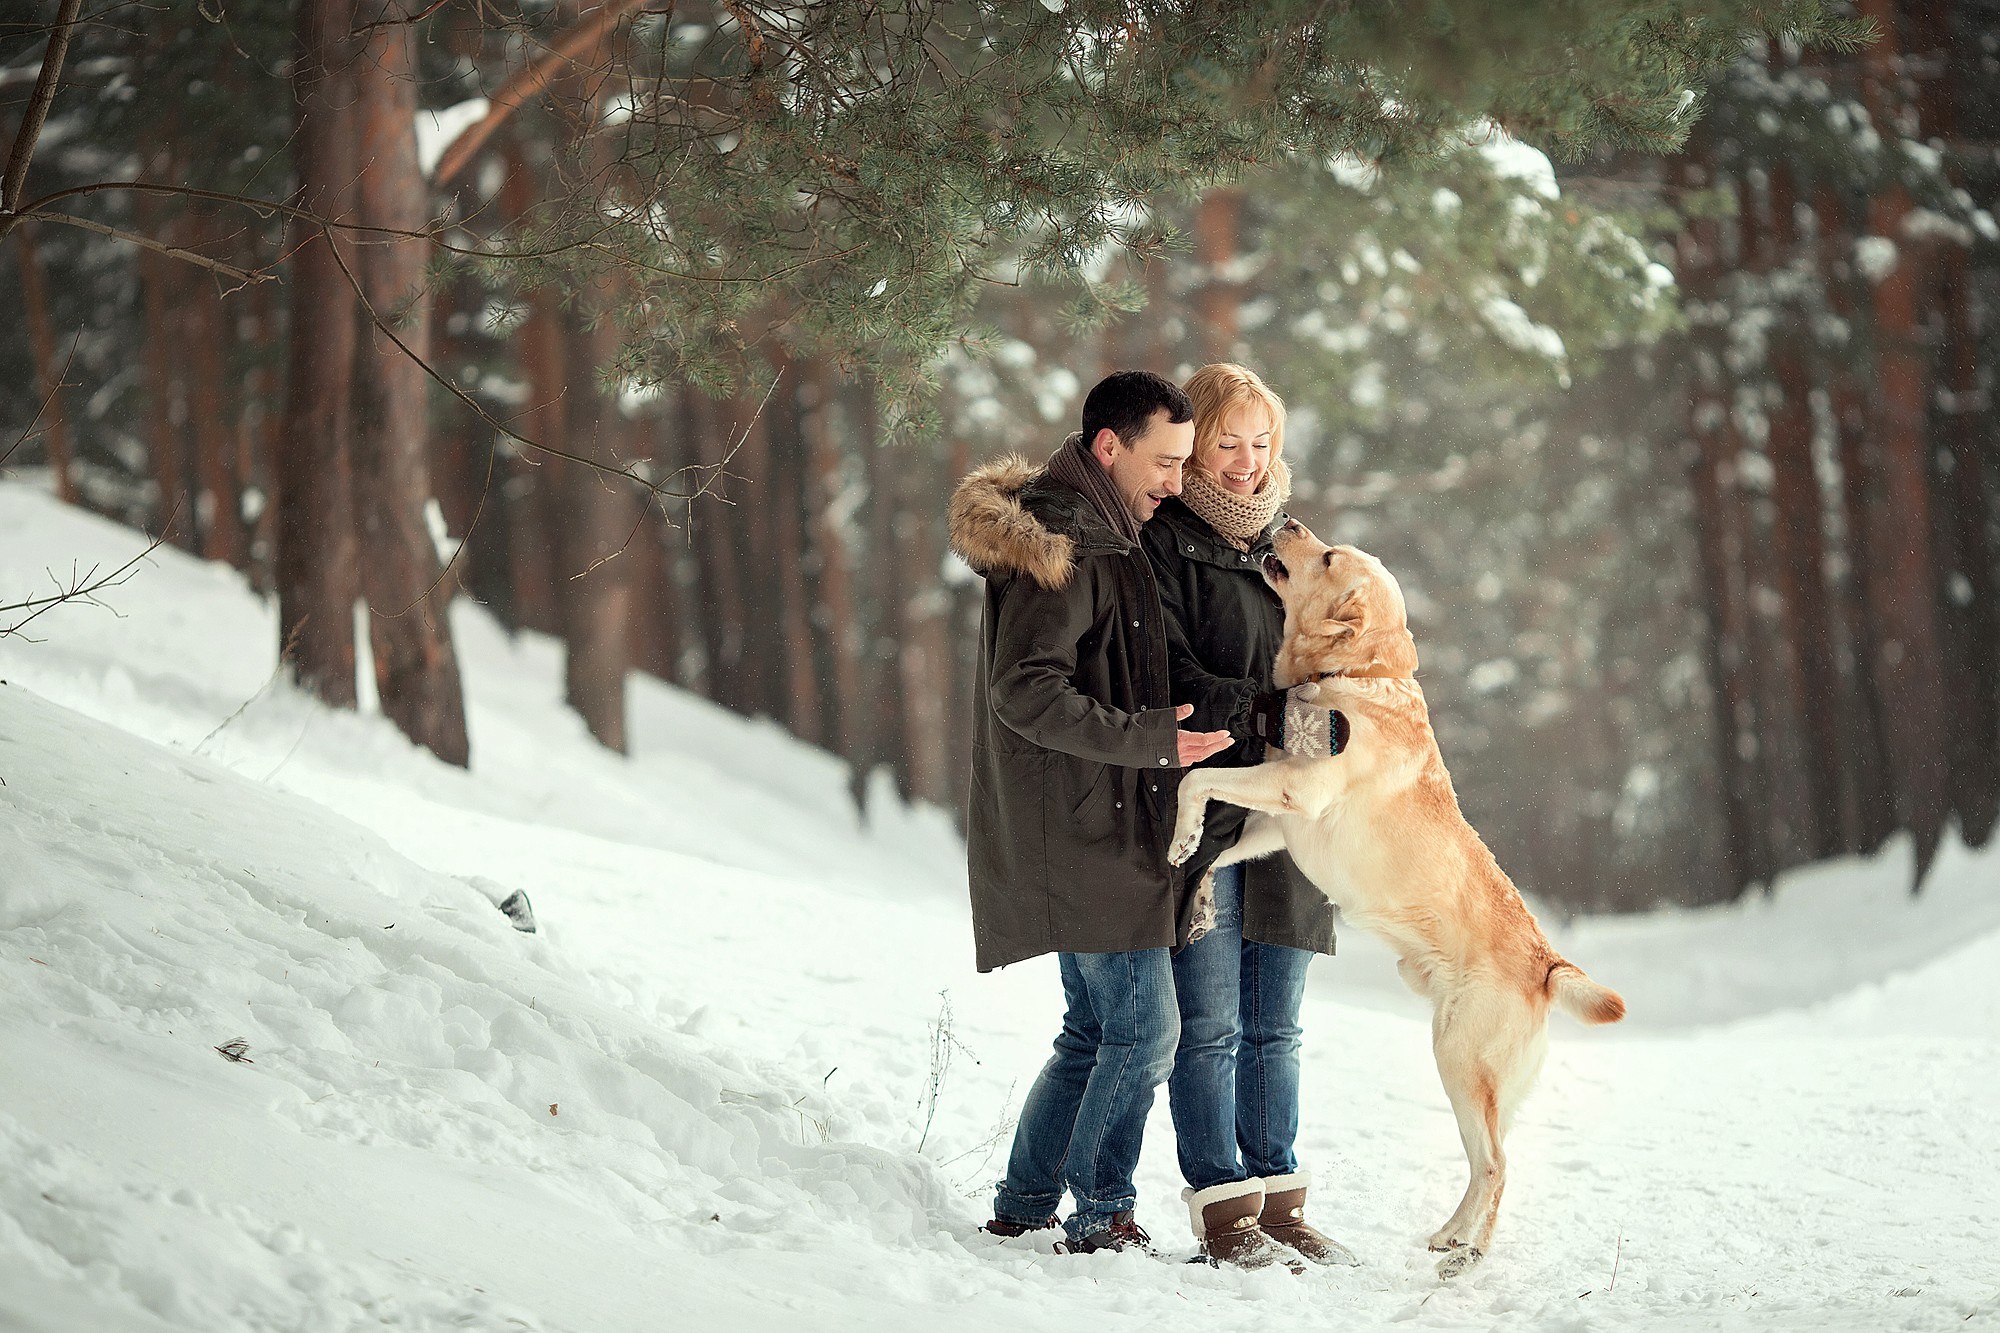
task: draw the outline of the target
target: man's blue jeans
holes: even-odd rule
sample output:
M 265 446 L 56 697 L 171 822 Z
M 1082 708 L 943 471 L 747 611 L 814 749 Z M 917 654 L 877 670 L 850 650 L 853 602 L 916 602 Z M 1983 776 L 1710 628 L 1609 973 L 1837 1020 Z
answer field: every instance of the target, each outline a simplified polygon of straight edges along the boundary
M 1168 1088 L 1182 1176 L 1193 1189 L 1294 1172 L 1299 1110 L 1300 1009 L 1311 951 L 1247 941 L 1242 935 L 1243 864 L 1215 872 L 1216 923 L 1204 937 L 1182 949 L 1172 962 L 1180 1017 L 1181 1040 Z
M 1005 1177 L 996 1195 L 995 1215 L 999 1220 L 1036 1225 L 1054 1213 L 1066 1186 L 1076 1205 L 1065 1226 L 1073 1242 L 1109 1226 L 1115 1214 L 1135 1209 L 1134 1178 L 1146 1119 L 1158 1087 L 1171 1070 L 1180 1030 L 1169 950 L 1157 948 L 1128 952 L 1057 955 L 1067 1005 L 1061 1033 L 1023 1104 Z

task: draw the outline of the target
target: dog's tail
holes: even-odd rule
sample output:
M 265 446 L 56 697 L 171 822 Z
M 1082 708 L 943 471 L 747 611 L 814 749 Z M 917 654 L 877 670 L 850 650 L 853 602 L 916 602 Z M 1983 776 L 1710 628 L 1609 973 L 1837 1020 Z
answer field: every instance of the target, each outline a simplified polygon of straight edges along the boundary
M 1555 1004 L 1576 1019 L 1587 1024 L 1604 1024 L 1618 1021 L 1626 1015 L 1626 1004 L 1618 993 L 1596 982 L 1573 963 L 1559 960 L 1551 969 L 1546 983 L 1549 995 Z

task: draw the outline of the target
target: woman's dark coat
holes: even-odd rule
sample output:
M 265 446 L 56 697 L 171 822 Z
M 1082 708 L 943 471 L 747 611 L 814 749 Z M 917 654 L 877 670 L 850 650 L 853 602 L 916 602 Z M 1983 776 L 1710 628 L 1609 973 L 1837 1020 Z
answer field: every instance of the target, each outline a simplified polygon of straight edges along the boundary
M 1047 952 L 1109 952 L 1173 946 L 1186 940 L 1190 904 L 1183 875 L 1165 861 L 1180 776 L 1165 627 L 1151 567 L 1141 550 L 1114 532 L 1082 494 L 1016 457 L 974 471 L 951 499 L 952 548 L 986 579 L 967 828 L 970 885 L 977 967 L 985 971 Z
M 1240 768 L 1262 762 L 1264 743 L 1249 737 L 1249 709 L 1256 695 L 1272 688 L 1272 669 L 1282 641 L 1284 607 L 1262 578 L 1261 561 L 1270 550 L 1270 536 L 1286 519 L 1281 513 L 1245 553 L 1230 545 L 1181 500 L 1169 498 L 1141 530 L 1141 544 L 1152 565 L 1166 618 L 1172 699 L 1195 706 L 1185 728 L 1200 731 L 1228 729 L 1241 740 L 1203 765 Z M 1259 942 L 1327 953 L 1334 952 L 1334 910 L 1328 898 L 1301 873 L 1286 852 L 1245 864 L 1244 936 Z M 1248 813 L 1243 808 L 1215 801 L 1209 807 L 1202 843 L 1184 869 L 1189 882 L 1198 884 L 1207 867 L 1239 838 Z

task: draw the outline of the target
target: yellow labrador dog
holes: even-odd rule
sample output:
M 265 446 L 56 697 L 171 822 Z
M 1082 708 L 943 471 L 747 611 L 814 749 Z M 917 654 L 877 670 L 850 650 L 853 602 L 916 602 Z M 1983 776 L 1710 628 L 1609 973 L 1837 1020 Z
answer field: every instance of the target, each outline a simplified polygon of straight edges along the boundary
M 1301 758 L 1273 749 L 1267 762 L 1251 768 L 1191 770 L 1181 784 L 1172 860 L 1184 863 L 1199 842 L 1208 800 L 1222 800 L 1253 811 L 1240 843 L 1219 864 L 1249 859 L 1284 848 L 1352 923 L 1382 936 L 1397 953 L 1402 979 L 1433 1004 L 1433 1052 L 1469 1158 L 1470 1181 L 1459 1207 L 1430 1240 L 1441 1278 L 1453 1278 L 1476 1264 L 1490 1244 L 1505 1179 L 1503 1141 L 1513 1113 L 1538 1073 L 1546 1050 L 1546 1018 L 1552 1005 L 1589 1024 L 1614 1023 L 1626 1012 L 1623 999 L 1554 952 L 1508 876 L 1461 812 L 1416 680 L 1417 658 L 1400 586 L 1376 558 L 1352 547 L 1328 547 L 1295 521 L 1278 532 L 1263 573 L 1286 607 L 1284 639 L 1274 672 L 1279 687 L 1318 686 L 1312 704 L 1341 710 L 1351 726 L 1346 749 L 1337 757 Z

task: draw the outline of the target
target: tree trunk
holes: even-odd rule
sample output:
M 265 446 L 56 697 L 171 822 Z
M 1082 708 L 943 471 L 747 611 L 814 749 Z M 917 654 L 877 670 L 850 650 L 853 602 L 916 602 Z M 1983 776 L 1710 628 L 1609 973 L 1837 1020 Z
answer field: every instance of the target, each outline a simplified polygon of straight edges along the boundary
M 694 501 L 687 510 L 688 535 L 696 555 L 691 600 L 701 605 L 708 696 L 734 711 L 747 714 L 753 709 L 744 668 L 747 612 L 730 524 L 738 511 L 713 495 Z M 684 388 L 678 392 L 685 456 L 699 460 L 706 470 L 721 465 L 729 446 L 718 424 L 719 406 L 694 389 Z
M 1972 304 L 1972 276 L 1965 247 L 1949 240 L 1938 246 L 1936 278 L 1943 336 L 1940 371 L 1945 391 L 1937 396 L 1932 443 L 1941 472 L 1937 494 L 1941 524 L 1936 539 L 1946 561 L 1942 618 L 1947 716 L 1951 718 L 1950 803 L 1962 836 L 1973 847 L 1985 844 L 2000 817 L 2000 645 L 2000 595 L 1992 526 L 1996 516 L 1987 457 L 1991 450 L 1991 414 L 1980 378 L 1979 337 Z M 1922 126 L 1926 137 L 1954 144 L 1961 136 L 1960 79 L 1985 77 L 1971 50 L 1955 63 L 1948 0 L 1923 0 L 1914 6 L 1913 38 L 1923 72 L 1917 84 Z
M 1899 184 L 1870 199 L 1868 232 L 1892 240 L 1899 249 L 1895 267 L 1874 285 L 1876 364 L 1875 438 L 1881 442 L 1881 492 L 1872 497 L 1869 560 L 1881 573 L 1880 596 L 1872 599 L 1876 629 L 1874 669 L 1880 673 L 1882 695 L 1897 701 L 1898 715 L 1889 735 L 1900 822 L 1913 835 L 1919 883 L 1940 842 L 1949 807 L 1948 768 L 1949 723 L 1944 712 L 1943 646 L 1938 624 L 1938 567 L 1932 544 L 1933 518 L 1927 425 L 1932 383 L 1922 315 L 1927 286 L 1918 244 L 1902 231 L 1913 202 Z M 1891 134 L 1896 123 L 1895 83 L 1900 76 L 1895 7 L 1890 0 L 1862 0 L 1861 14 L 1874 20 L 1884 35 L 1868 56 L 1867 103 L 1875 123 Z
M 849 760 L 861 757 L 865 716 L 860 680 L 860 626 L 855 603 L 854 557 L 850 511 L 843 489 L 848 485 L 834 407 L 837 399 L 832 372 L 823 359 L 802 363 L 806 404 L 805 426 L 811 453 L 811 483 L 807 514 L 817 566 L 817 596 L 812 613 L 818 655 L 827 661 L 820 685 L 830 714 L 827 736 L 829 745 Z
M 1746 551 L 1745 517 L 1736 484 L 1736 443 L 1719 332 L 1705 327 L 1695 333 L 1696 363 L 1689 389 L 1690 432 L 1696 446 L 1691 462 L 1707 628 L 1706 646 L 1710 677 L 1718 693 L 1717 764 L 1725 825 L 1724 852 L 1737 888 L 1768 881 L 1773 868 L 1766 838 L 1770 805 L 1762 757 L 1756 702 L 1747 656 L 1751 622 L 1742 575 Z M 1681 277 L 1691 302 L 1711 299 L 1720 262 L 1718 225 L 1711 219 L 1697 221 L 1682 237 Z M 1706 188 L 1713 183 L 1698 157 L 1682 169 L 1692 187 Z M 1703 141 L 1698 139 L 1690 154 L 1699 153 Z
M 899 662 L 906 751 L 904 764 L 914 798 L 942 805 L 955 805 L 959 796 L 950 783 L 950 749 L 947 701 L 953 675 L 950 633 L 950 598 L 939 577 L 944 553 L 936 497 L 942 493 L 941 467 L 926 454 L 919 453 L 897 472 L 900 479 L 901 595 L 898 601 L 901 649 Z
M 768 417 L 776 401 L 776 392 L 754 402 L 738 396 L 716 404 L 715 420 L 724 450 L 735 449 L 732 471 L 741 480 L 730 492 L 745 497 L 742 503 L 730 509 L 727 527 L 742 598 L 744 643 L 740 667 L 747 712 L 782 719 L 789 716 L 790 691 L 783 603 L 783 582 L 775 532 L 777 519 Z
M 462 690 L 448 616 L 449 594 L 440 584 L 441 563 L 429 526 L 428 375 L 414 358 L 429 356 L 430 297 L 424 286 L 425 249 L 416 241 L 367 245 L 362 277 L 367 300 L 379 318 L 394 323 L 401 347 L 384 331 L 371 326 L 358 349 L 365 372 L 355 438 L 355 477 L 363 544 L 363 580 L 369 603 L 370 638 L 382 709 L 406 734 L 450 764 L 465 765 L 470 757 Z M 355 72 L 362 131 L 359 184 L 362 221 L 369 226 L 414 230 L 427 224 L 427 189 L 418 164 L 414 122 L 417 106 L 413 27 L 400 23 L 376 29 Z M 363 5 L 352 8 L 356 24 L 366 20 Z
M 767 547 L 777 576 L 775 607 L 782 636 L 779 661 L 782 665 L 783 712 L 790 732 L 816 746 L 828 742 L 810 621 L 811 599 L 805 575 L 806 479 L 807 456 L 801 421 L 798 367 L 781 352 L 773 351 L 768 357 L 777 375 L 776 386 L 757 422 L 764 443 L 769 483 L 762 498 L 752 502 L 769 511 L 771 544 Z
M 63 365 L 57 354 L 43 282 L 43 272 L 35 242 L 35 225 L 23 222 L 13 230 L 22 280 L 23 309 L 34 366 L 44 452 L 54 478 L 57 498 L 65 504 L 75 504 L 77 496 L 72 471 L 72 452 L 67 415 L 62 393 Z
M 194 525 L 185 474 L 186 462 L 178 420 L 180 416 L 180 387 L 173 368 L 172 349 L 179 345 L 171 276 L 175 260 L 143 248 L 138 255 L 144 318 L 144 369 L 147 394 L 146 431 L 150 464 L 156 490 L 154 531 L 175 544 L 192 550 Z M 279 455 L 274 449 L 272 466 L 275 474 Z M 149 226 L 148 234 L 159 234 Z
M 910 773 L 905 764 L 906 746 L 897 676 L 900 631 L 902 514 L 899 504 L 899 473 L 906 460 L 880 438 L 873 381 L 864 377 L 850 391 L 858 447 L 863 450 L 867 468 L 869 529 L 867 555 L 867 587 L 862 599 L 868 614 L 868 633 L 863 656 L 864 708 L 862 751 L 856 762 L 855 782 L 864 784 L 875 767 L 887 765 L 904 800 L 910 796 Z M 857 806 L 862 802 L 862 787 L 856 785 Z
M 183 351 L 191 371 L 192 419 L 201 501 L 197 510 L 201 531 L 201 553 L 205 558 L 244 567 L 247 549 L 242 522 L 240 484 L 234 465 L 235 443 L 230 425 L 235 415 L 229 410 L 225 386 L 230 339 L 228 318 L 217 292 L 199 283 L 186 310 L 189 339 Z
M 1966 842 L 1977 847 L 1989 840 L 2000 812 L 2000 583 L 1996 583 L 1992 530 L 1994 503 L 1985 455 L 1992 439 L 1978 381 L 1977 354 L 1963 250 L 1947 251 L 1941 295 L 1945 325 L 1944 378 L 1949 391 L 1948 404 L 1941 409 L 1939 452 L 1950 463 L 1940 495 L 1948 562 L 1944 616 L 1947 676 L 1946 712 L 1952 720 L 1950 735 L 1951 806 Z
M 1851 722 L 1840 730 L 1848 805 L 1849 851 L 1868 855 L 1881 846 L 1898 828 L 1894 787 L 1889 767 L 1886 714 L 1872 660 L 1878 634 L 1872 619 L 1868 496 L 1875 492 L 1877 447 L 1870 433 L 1866 391 L 1852 356 L 1836 356 L 1823 372 L 1830 382 L 1829 405 L 1839 471 L 1844 568 L 1836 604 L 1842 637 L 1847 645 L 1844 702 L 1840 710 Z M 1853 329 L 1858 321 L 1853 275 L 1845 257 L 1856 239 L 1841 200 L 1830 188 L 1820 188 L 1814 199 L 1823 243 L 1822 268 L 1828 275 L 1830 300 L 1835 314 Z
M 554 499 L 561 461 L 522 446 L 511 446 L 503 461 L 511 625 L 552 634 L 558 632 L 555 569 L 558 544 L 555 523 L 558 507 Z M 523 295 L 528 313 L 510 341 L 528 390 L 528 404 L 517 427 L 528 439 L 549 448 L 566 449 L 564 343 L 561 308 L 554 288 L 545 285 Z M 510 226 L 521 223 L 535 204 L 535 178 L 519 136 L 510 136 L 501 208 Z
M 338 246 L 353 267 L 352 246 L 340 233 L 323 234 L 312 223 L 298 222 L 291 230 L 289 369 L 283 444 L 273 472 L 278 510 L 276 560 L 280 643 L 299 685 L 335 706 L 352 707 L 356 702 L 354 619 L 358 585 L 349 455 L 358 304 L 334 250 Z M 352 216 L 352 184 L 358 167 L 356 88 L 352 73 L 351 6 L 341 0 L 302 0 L 297 17 L 299 53 L 293 78 L 300 121 L 293 142 L 302 206 L 330 217 Z
M 682 683 L 682 642 L 686 629 L 686 609 L 680 596 L 678 528 L 660 499 L 641 495 L 637 497 L 644 516 L 632 546 L 633 618 L 631 624 L 633 665 L 666 682 Z M 626 435 L 636 443 L 656 480 L 671 479 L 677 467 L 677 442 L 656 408 L 636 422 L 628 423 Z
M 1197 302 L 1201 344 L 1210 362 L 1236 360 L 1243 285 L 1228 273 L 1238 256 L 1240 225 L 1246 195 L 1240 188 L 1211 189 L 1200 201 L 1195 217 L 1196 258 L 1206 276 Z
M 1770 417 L 1768 452 L 1773 472 L 1773 544 L 1789 671 L 1803 751 L 1804 845 L 1811 860 L 1835 855 L 1842 847 L 1839 682 L 1826 581 L 1823 498 L 1814 463 L 1810 371 L 1801 316 L 1774 330 L 1772 372 L 1781 399 Z M 1780 166 L 1771 176 L 1771 229 L 1781 263 L 1795 259 L 1794 191 L 1790 171 Z
M 559 478 L 564 503 L 558 607 L 566 648 L 566 698 L 601 744 L 620 753 L 627 753 L 625 674 L 630 665 L 633 580 L 631 543 L 652 541 L 651 532 L 637 532 L 644 516 L 632 483 L 610 477 L 590 466 L 564 461 Z M 614 390 L 600 392 L 596 374 L 615 359 L 618 345 L 615 324 L 603 317 L 573 340 L 568 404 L 569 449 L 607 469 L 624 466 L 625 421 Z
M 278 423 L 281 417 L 282 390 L 270 349 L 280 345 L 280 327 L 276 283 L 257 284 L 252 297 L 253 324 L 248 348 L 251 360 L 239 409 L 238 475 L 246 492 L 255 491 L 255 515 L 247 515 L 247 563 L 253 587 L 266 594 L 274 589 L 272 566 L 276 513 L 272 501 L 272 477 L 279 448 Z

